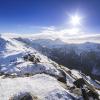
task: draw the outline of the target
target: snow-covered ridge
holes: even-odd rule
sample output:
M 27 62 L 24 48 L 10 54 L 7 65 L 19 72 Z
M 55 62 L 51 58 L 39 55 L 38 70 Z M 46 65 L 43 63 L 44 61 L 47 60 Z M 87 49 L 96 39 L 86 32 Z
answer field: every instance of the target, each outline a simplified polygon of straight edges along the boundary
M 100 51 L 100 44 L 98 43 L 87 42 L 78 44 L 76 43 L 69 43 L 65 42 L 60 38 L 59 37 L 54 35 L 55 36 L 53 36 L 49 34 L 36 34 L 32 35 L 32 34 L 27 35 L 23 35 L 23 36 L 18 34 L 17 36 L 17 34 L 15 35 L 11 34 L 13 35 L 9 35 L 9 38 L 16 40 L 15 41 L 23 43 L 26 46 L 30 48 L 30 47 L 34 49 L 35 49 L 43 54 L 44 54 L 54 60 L 54 58 L 55 56 L 55 59 L 59 57 L 57 56 L 56 58 L 56 55 L 57 51 L 59 55 L 61 53 L 65 54 L 63 56 L 66 54 L 70 54 L 72 52 L 70 51 L 75 51 L 75 52 L 79 57 L 87 54 L 90 52 L 90 53 L 93 52 L 97 54 L 99 57 Z M 96 64 L 98 65 L 95 67 L 95 64 L 93 67 L 91 72 L 93 73 L 91 74 L 98 75 L 96 76 L 100 75 L 98 72 L 98 70 L 100 70 L 99 68 L 96 68 L 100 65 Z M 54 55 L 51 54 L 55 53 L 54 54 Z M 6 37 L 5 35 L 4 37 Z M 51 57 L 52 55 L 53 57 Z M 66 56 L 67 58 L 67 55 Z
M 48 75 L 42 74 L 39 75 L 38 73 L 37 75 L 35 75 L 32 77 L 21 78 L 11 79 L 9 78 L 5 79 L 1 79 L 0 82 L 1 86 L 0 87 L 1 87 L 0 90 L 0 92 L 2 87 L 2 92 L 0 94 L 0 99 L 3 100 L 9 100 L 9 98 L 13 97 L 15 95 L 20 95 L 25 93 L 29 93 L 33 95 L 34 97 L 34 94 L 37 98 L 37 100 L 57 100 L 59 99 L 66 100 L 64 99 L 69 100 L 69 99 L 72 100 L 74 99 L 74 96 L 71 96 L 71 94 L 63 88 L 60 85 L 55 78 L 52 77 Z M 16 96 L 17 100 L 19 98 Z M 61 97 L 58 96 L 62 95 L 61 96 Z M 6 93 L 5 91 L 6 88 Z
M 33 48 L 20 41 L 17 40 L 11 37 L 1 36 L 0 39 L 0 44 L 2 44 L 3 45 L 1 49 L 0 50 L 0 86 L 0 91 L 2 91 L 2 93 L 0 93 L 0 100 L 9 100 L 10 98 L 14 98 L 18 100 L 19 100 L 19 97 L 16 97 L 19 95 L 20 97 L 24 95 L 28 92 L 30 94 L 33 96 L 34 94 L 38 99 L 39 100 L 44 100 L 55 99 L 53 100 L 59 99 L 59 96 L 57 96 L 57 94 L 62 96 L 60 98 L 65 99 L 69 99 L 73 100 L 74 96 L 74 93 L 73 95 L 68 92 L 68 90 L 65 90 L 54 77 L 62 78 L 64 77 L 60 71 L 57 69 L 59 69 L 59 65 L 56 63 L 52 61 L 45 56 L 41 54 Z M 25 58 L 33 56 L 32 61 Z M 26 76 L 34 76 L 32 77 L 26 78 Z M 38 59 L 38 63 L 34 61 Z M 20 78 L 17 78 L 18 77 Z
M 42 54 L 48 55 L 47 56 L 51 56 L 51 55 L 55 57 L 56 56 L 52 55 L 52 51 L 55 52 L 54 50 L 59 50 L 56 52 L 61 53 L 65 53 L 67 54 L 74 50 L 76 54 L 79 54 L 77 55 L 82 56 L 87 53 L 92 51 L 97 53 L 99 56 L 100 52 L 100 44 L 87 42 L 86 43 L 74 44 L 68 44 L 59 39 L 55 38 L 57 37 L 52 36 L 48 36 L 48 34 L 43 36 L 40 34 L 28 35 L 12 34 L 6 35 L 8 34 L 5 34 L 0 36 L 0 51 L 1 59 L 0 57 L 1 66 L 15 66 L 13 62 L 13 64 L 9 64 L 11 63 L 15 60 L 17 62 L 23 63 L 24 67 L 26 65 L 23 62 L 22 56 L 24 56 L 24 55 L 32 52 L 33 53 L 38 53 L 36 54 L 40 56 L 44 59 L 40 59 L 44 62 L 47 62 L 47 61 L 47 57 L 43 55 Z M 95 74 L 97 73 L 94 73 L 100 68 L 93 68 L 92 73 Z M 6 68 L 2 67 L 4 68 L 0 70 L 7 72 L 9 68 L 10 67 Z M 18 65 L 17 67 L 14 67 L 16 68 L 12 70 L 14 70 L 18 67 L 19 69 Z M 18 68 L 17 72 L 19 70 Z M 99 75 L 98 72 L 97 74 Z M 41 54 L 39 53 L 43 53 Z M 45 60 L 46 60 L 46 61 L 43 61 Z
M 19 75 L 19 74 L 22 75 L 26 73 L 30 73 L 34 74 L 37 73 L 41 73 L 41 71 L 43 71 L 47 70 L 49 72 L 50 70 L 53 71 L 57 72 L 56 68 L 51 64 L 53 62 L 49 62 L 51 61 L 45 56 L 44 56 L 37 51 L 35 49 L 28 46 L 24 43 L 14 39 L 11 37 L 12 38 L 6 37 L 2 37 L 1 39 L 3 40 L 1 41 L 0 42 L 1 45 L 4 41 L 5 43 L 3 45 L 2 50 L 3 48 L 6 49 L 2 51 L 1 49 L 0 53 L 1 51 L 0 56 L 1 54 L 0 60 L 0 64 L 1 66 L 0 71 L 5 73 L 7 74 L 11 74 L 15 73 Z M 41 61 L 37 65 L 27 61 L 28 62 L 24 61 L 23 57 L 28 54 L 31 53 L 35 55 L 36 57 L 40 57 Z
M 32 36 L 31 35 L 27 36 L 15 35 L 1 35 L 0 38 L 0 46 L 1 44 L 0 51 L 0 91 L 2 91 L 2 93 L 0 93 L 0 100 L 8 100 L 14 98 L 14 100 L 20 100 L 19 97 L 21 98 L 22 97 L 28 93 L 32 96 L 36 95 L 35 96 L 34 98 L 37 98 L 37 100 L 60 100 L 58 99 L 65 100 L 75 100 L 79 99 L 81 100 L 83 98 L 82 95 L 80 88 L 78 88 L 74 85 L 74 81 L 75 81 L 80 78 L 82 78 L 78 71 L 74 71 L 64 67 L 65 66 L 62 66 L 49 59 L 48 57 L 43 55 L 38 49 L 40 49 L 43 47 L 50 48 L 48 49 L 55 48 L 60 48 L 63 46 L 65 46 L 65 43 L 58 39 L 49 39 L 51 38 L 50 36 L 48 41 L 48 39 L 43 39 L 43 37 L 42 35 L 42 39 L 39 39 L 40 36 L 36 35 Z M 98 95 L 99 95 L 98 89 L 100 89 L 99 86 L 92 82 L 91 79 L 86 78 L 84 79 L 89 80 L 86 82 L 91 82 L 88 84 L 92 84 L 92 86 Z M 72 87 L 72 91 L 71 89 Z

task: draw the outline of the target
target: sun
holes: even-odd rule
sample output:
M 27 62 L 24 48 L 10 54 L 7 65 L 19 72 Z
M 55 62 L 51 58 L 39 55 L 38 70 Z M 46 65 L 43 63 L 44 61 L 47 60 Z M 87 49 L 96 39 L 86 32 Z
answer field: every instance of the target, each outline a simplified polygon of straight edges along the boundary
M 71 16 L 71 24 L 74 26 L 80 25 L 81 21 L 81 17 L 78 15 L 73 15 L 75 16 Z

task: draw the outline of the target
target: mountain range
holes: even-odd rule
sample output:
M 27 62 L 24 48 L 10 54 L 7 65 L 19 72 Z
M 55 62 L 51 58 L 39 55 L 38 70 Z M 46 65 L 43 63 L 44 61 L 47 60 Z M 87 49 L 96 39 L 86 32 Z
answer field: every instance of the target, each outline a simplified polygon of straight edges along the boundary
M 28 35 L 22 34 L 24 35 L 16 34 L 1 34 L 0 37 L 0 100 L 70 100 L 82 100 L 87 97 L 86 96 L 84 97 L 82 88 L 85 83 L 85 89 L 87 89 L 86 93 L 92 92 L 98 96 L 95 97 L 88 95 L 89 98 L 95 98 L 100 96 L 100 77 L 100 72 L 99 74 L 100 68 L 100 44 L 98 43 L 87 42 L 85 43 L 68 43 L 64 41 L 63 42 L 60 38 L 56 38 L 56 36 L 44 35 L 42 34 Z M 77 80 L 78 80 L 82 78 L 84 82 L 80 85 L 76 85 Z

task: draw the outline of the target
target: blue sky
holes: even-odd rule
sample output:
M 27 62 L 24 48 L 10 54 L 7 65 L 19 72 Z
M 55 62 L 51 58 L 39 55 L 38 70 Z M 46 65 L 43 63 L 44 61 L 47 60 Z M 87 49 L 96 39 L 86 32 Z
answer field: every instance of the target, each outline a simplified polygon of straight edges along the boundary
M 69 19 L 70 21 L 69 15 L 74 15 L 77 11 L 79 15 L 84 17 L 83 18 L 81 23 L 82 25 L 82 29 L 90 33 L 99 33 L 100 31 L 100 0 L 0 0 L 0 33 L 4 33 L 8 32 L 13 33 L 33 33 L 38 32 L 47 27 L 49 27 L 53 26 L 57 28 L 69 28 Z

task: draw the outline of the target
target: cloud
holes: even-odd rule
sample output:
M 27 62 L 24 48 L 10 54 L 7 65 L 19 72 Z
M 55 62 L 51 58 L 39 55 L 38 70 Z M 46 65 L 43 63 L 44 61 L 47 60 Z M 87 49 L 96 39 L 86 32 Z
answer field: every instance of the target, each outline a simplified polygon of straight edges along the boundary
M 38 26 L 32 26 L 30 27 L 34 29 L 35 28 L 33 27 L 38 28 L 39 31 L 35 32 L 32 32 L 36 34 L 33 34 L 30 33 L 30 34 L 27 33 L 21 36 L 34 37 L 32 38 L 47 39 L 53 39 L 51 40 L 59 39 L 64 42 L 70 43 L 74 43 L 89 42 L 93 42 L 100 43 L 100 33 L 96 34 L 98 33 L 91 33 L 83 32 L 85 31 L 79 28 L 73 27 L 75 28 L 70 28 L 58 27 L 52 26 L 48 27 L 42 26 L 44 27 Z M 11 35 L 15 35 L 14 33 L 12 34 L 11 32 L 10 35 L 13 34 Z M 22 34 L 18 34 L 18 36 L 20 35 Z
M 98 33 L 99 34 L 95 33 L 94 34 L 92 33 L 83 32 L 85 31 L 80 29 L 81 28 L 59 28 L 52 26 L 48 27 L 46 27 L 42 28 L 41 32 L 40 32 L 43 36 L 43 34 L 47 36 L 47 38 L 50 38 L 48 36 L 50 36 L 56 39 L 58 38 L 65 42 L 77 43 L 84 42 L 96 42 L 100 43 L 100 34 Z

